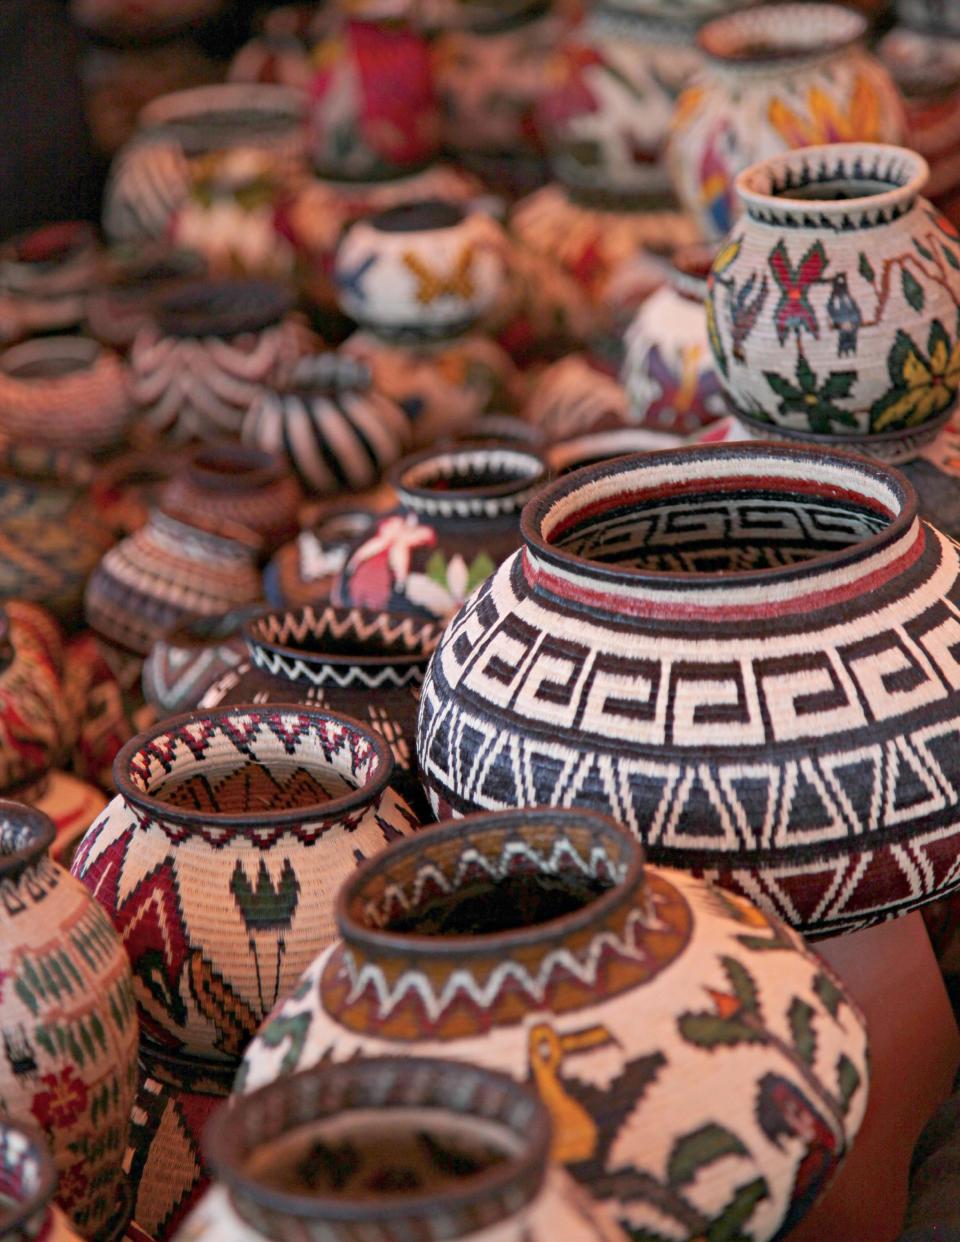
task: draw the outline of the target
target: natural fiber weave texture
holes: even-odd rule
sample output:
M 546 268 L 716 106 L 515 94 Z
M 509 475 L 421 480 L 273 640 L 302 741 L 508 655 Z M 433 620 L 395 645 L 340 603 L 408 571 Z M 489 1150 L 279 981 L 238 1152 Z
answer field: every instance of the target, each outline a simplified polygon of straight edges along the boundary
M 175 626 L 201 616 L 215 616 L 260 599 L 260 584 L 250 532 L 230 527 L 201 529 L 201 519 L 185 520 L 154 509 L 146 525 L 109 550 L 87 582 L 83 603 L 87 622 L 98 635 L 128 651 L 146 657 L 155 641 Z
M 129 960 L 99 904 L 47 854 L 55 832 L 46 815 L 9 801 L 0 807 L 0 1087 L 3 1114 L 39 1127 L 52 1151 L 59 1177 L 57 1200 L 86 1237 L 109 1237 L 108 1225 L 125 1205 L 121 1163 L 136 1082 L 137 1025 Z
M 40 778 L 57 763 L 64 747 L 69 725 L 67 708 L 63 701 L 62 680 L 64 661 L 64 639 L 58 625 L 44 610 L 34 605 L 11 599 L 0 612 L 0 790 L 9 790 Z
M 251 1226 L 275 1242 L 468 1242 L 625 1242 L 625 1237 L 561 1170 L 549 1167 L 550 1126 L 547 1110 L 534 1093 L 507 1076 L 455 1062 L 411 1057 L 380 1058 L 319 1067 L 275 1082 L 255 1094 L 237 1099 L 209 1125 L 204 1144 L 221 1189 L 198 1215 L 197 1233 L 185 1233 L 179 1241 L 214 1242 L 233 1228 L 245 1239 Z M 229 1191 L 231 1207 L 223 1202 L 223 1190 Z
M 175 718 L 132 740 L 119 755 L 114 775 L 120 794 L 91 828 L 78 849 L 72 869 L 108 911 L 130 955 L 143 1031 L 164 1049 L 225 1062 L 238 1057 L 272 1007 L 287 994 L 312 956 L 333 937 L 332 903 L 338 884 L 364 859 L 416 826 L 411 811 L 388 786 L 391 764 L 385 743 L 358 722 L 312 709 L 239 707 Z
M 721 1223 L 732 1218 L 754 1242 L 784 1236 L 810 1207 L 859 1128 L 867 1096 L 866 1032 L 862 1018 L 834 977 L 794 932 L 745 901 L 685 874 L 643 866 L 638 844 L 604 816 L 544 809 L 479 817 L 431 829 L 388 850 L 345 884 L 337 910 L 342 940 L 321 955 L 250 1046 L 240 1078 L 244 1091 L 316 1062 L 388 1055 L 441 1056 L 503 1070 L 536 1087 L 554 1117 L 553 1155 L 638 1237 L 682 1239 L 722 1237 Z
M 408 615 L 326 606 L 267 613 L 246 624 L 246 657 L 212 683 L 200 702 L 204 708 L 237 703 L 302 702 L 367 721 L 389 744 L 395 765 L 391 785 L 418 811 L 428 812 L 416 765 L 415 736 L 417 706 L 426 665 L 443 629 L 438 622 L 420 621 Z
M 446 631 L 431 662 L 421 699 L 417 752 L 431 799 L 440 815 L 521 805 L 590 806 L 610 813 L 644 840 L 652 860 L 708 873 L 810 934 L 848 930 L 909 910 L 958 886 L 957 834 L 960 817 L 958 547 L 916 516 L 916 497 L 901 474 L 851 457 L 757 444 L 655 453 L 581 471 L 557 483 L 524 511 L 524 546 L 464 607 Z
M 140 1226 L 150 1235 L 151 1242 L 166 1242 L 204 1193 L 211 1177 L 201 1154 L 201 1138 L 208 1119 L 228 1095 L 233 1067 L 216 1067 L 208 1063 L 160 1056 L 149 1046 L 141 1053 L 139 1086 L 131 1112 L 129 1142 L 124 1157 L 124 1169 L 134 1190 L 134 1213 Z

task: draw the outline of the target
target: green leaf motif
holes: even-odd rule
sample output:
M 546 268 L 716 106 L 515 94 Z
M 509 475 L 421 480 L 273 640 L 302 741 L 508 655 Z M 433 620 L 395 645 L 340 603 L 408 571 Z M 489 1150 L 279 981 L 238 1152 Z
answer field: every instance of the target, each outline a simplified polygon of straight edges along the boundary
M 901 385 L 904 381 L 903 375 L 905 362 L 911 353 L 918 353 L 917 349 L 912 339 L 903 329 L 899 329 L 888 357 L 888 372 L 893 385 Z
M 836 1019 L 843 999 L 843 993 L 828 975 L 820 972 L 813 981 L 813 989 L 831 1017 Z
M 812 1064 L 815 1056 L 817 1040 L 813 1024 L 814 1011 L 810 1005 L 799 997 L 794 997 L 788 1011 L 788 1019 L 794 1044 L 801 1059 L 808 1065 Z
M 831 432 L 834 423 L 855 425 L 855 415 L 836 404 L 836 398 L 848 398 L 859 374 L 854 371 L 830 372 L 819 387 L 816 375 L 805 356 L 801 352 L 795 365 L 796 384 L 773 372 L 764 372 L 765 378 L 773 391 L 780 399 L 780 414 L 801 414 L 806 418 L 811 430 L 817 432 Z
M 737 1136 L 717 1124 L 709 1123 L 696 1131 L 680 1138 L 675 1144 L 670 1156 L 667 1171 L 668 1182 L 673 1187 L 685 1186 L 693 1181 L 701 1169 L 727 1156 L 745 1156 L 749 1154 L 747 1149 Z
M 797 391 L 794 385 L 778 374 L 770 371 L 764 371 L 764 375 L 768 383 L 775 394 L 784 400 L 796 399 L 797 395 Z
M 306 997 L 311 991 L 314 985 L 314 981 L 307 974 L 298 984 L 294 990 L 290 995 L 290 1000 L 300 1000 Z
M 875 272 L 865 252 L 860 252 L 858 268 L 859 272 L 863 279 L 872 284 L 875 282 Z
M 35 1017 L 39 1011 L 39 1004 L 33 992 L 24 979 L 18 978 L 14 986 L 14 990 L 19 998 L 30 1010 Z
M 938 347 L 942 349 L 949 358 L 952 347 L 949 337 L 940 319 L 933 319 L 928 338 L 928 355 L 932 358 Z
M 78 1027 L 80 1038 L 86 1053 L 91 1060 L 95 1059 L 96 1054 L 91 1036 L 84 1023 L 80 1020 Z
M 724 956 L 720 960 L 734 993 L 740 1002 L 743 1012 L 754 1014 L 759 1012 L 758 996 L 755 983 L 750 973 L 744 965 L 732 957 Z
M 290 926 L 298 904 L 300 889 L 299 883 L 289 858 L 284 860 L 278 884 L 274 886 L 264 860 L 260 858 L 255 888 L 251 886 L 241 863 L 238 858 L 231 878 L 230 889 L 248 931 L 262 931 L 281 930 Z
M 947 261 L 954 270 L 960 270 L 960 259 L 954 251 L 946 245 L 941 245 L 942 252 Z
M 485 552 L 481 552 L 474 560 L 469 568 L 466 590 L 467 595 L 471 594 L 473 590 L 484 582 L 494 573 L 496 567 L 490 556 Z
M 712 274 L 708 282 L 708 295 L 704 304 L 708 337 L 709 342 L 716 366 L 725 378 L 729 373 L 728 360 L 718 329 L 718 316 L 719 312 L 716 300 L 719 288 Z
M 902 286 L 904 297 L 913 310 L 919 313 L 923 311 L 925 304 L 925 294 L 920 284 L 909 270 L 905 266 L 902 270 Z
M 931 250 L 920 242 L 917 238 L 913 238 L 913 244 L 920 255 L 926 260 L 930 262 L 934 262 L 935 258 Z
M 820 390 L 820 397 L 829 399 L 849 397 L 853 386 L 858 377 L 858 373 L 854 371 L 830 372 Z
M 289 1074 L 296 1069 L 302 1054 L 311 1023 L 311 1014 L 306 1012 L 287 1017 L 281 1015 L 269 1022 L 260 1033 L 260 1037 L 266 1047 L 275 1048 L 279 1047 L 286 1041 L 290 1042 L 282 1058 L 279 1071 L 281 1075 Z
M 725 1019 L 713 1014 L 702 1013 L 698 1014 L 689 1013 L 681 1016 L 678 1022 L 678 1027 L 682 1036 L 690 1043 L 708 1049 L 721 1046 L 733 1046 L 743 1043 L 753 1044 L 766 1042 L 765 1035 L 743 1022 L 733 1019 Z
M 816 375 L 809 363 L 805 355 L 801 353 L 798 358 L 796 368 L 796 377 L 801 389 L 802 393 L 815 393 L 817 384 Z
M 86 1065 L 87 1059 L 82 1049 L 79 1041 L 74 1030 L 70 1026 L 66 1030 L 66 1037 L 70 1053 L 78 1065 L 82 1069 Z
M 435 550 L 429 558 L 425 567 L 425 572 L 428 578 L 446 589 L 447 583 L 447 562 L 441 550 Z
M 861 1076 L 852 1062 L 845 1054 L 841 1054 L 837 1063 L 837 1079 L 841 1104 L 845 1115 L 849 1110 L 849 1105 L 861 1084 Z
M 750 935 L 737 935 L 737 942 L 745 948 L 755 952 L 788 950 L 793 951 L 795 947 L 793 942 L 787 934 L 781 929 L 771 928 L 770 936 L 765 937 Z
M 742 1228 L 749 1220 L 759 1203 L 769 1198 L 769 1190 L 766 1180 L 761 1177 L 736 1189 L 730 1202 L 708 1228 L 706 1234 L 707 1242 L 751 1242 L 754 1237 L 753 1232 L 747 1233 Z

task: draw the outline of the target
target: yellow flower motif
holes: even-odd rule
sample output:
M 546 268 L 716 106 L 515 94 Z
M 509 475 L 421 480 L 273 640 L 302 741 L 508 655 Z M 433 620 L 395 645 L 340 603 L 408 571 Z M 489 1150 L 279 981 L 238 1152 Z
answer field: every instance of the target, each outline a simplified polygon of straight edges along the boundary
M 881 130 L 880 98 L 864 74 L 857 74 L 846 111 L 819 86 L 810 87 L 807 98 L 807 115 L 798 114 L 779 97 L 772 100 L 768 109 L 768 120 L 790 148 L 849 141 L 881 141 L 883 137 Z
M 960 340 L 951 346 L 943 326 L 935 320 L 929 338 L 929 357 L 925 357 L 908 335 L 901 330 L 891 351 L 890 370 L 897 382 L 893 391 L 875 404 L 871 412 L 871 429 L 878 433 L 895 425 L 916 426 L 940 414 L 952 405 L 960 388 Z

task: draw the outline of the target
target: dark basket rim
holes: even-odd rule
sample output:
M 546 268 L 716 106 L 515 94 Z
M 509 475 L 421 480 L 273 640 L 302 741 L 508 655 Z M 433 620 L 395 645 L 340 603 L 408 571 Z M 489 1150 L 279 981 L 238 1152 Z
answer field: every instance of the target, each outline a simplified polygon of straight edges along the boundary
M 625 903 L 642 883 L 645 869 L 645 852 L 639 840 L 609 816 L 596 811 L 542 807 L 530 807 L 474 814 L 464 818 L 429 826 L 429 832 L 398 840 L 360 866 L 341 886 L 334 904 L 335 924 L 343 942 L 380 955 L 403 956 L 421 955 L 448 959 L 503 954 L 557 941 L 589 927 Z M 402 933 L 364 926 L 355 919 L 350 908 L 377 873 L 435 843 L 466 842 L 472 834 L 531 824 L 545 825 L 556 821 L 593 828 L 598 837 L 614 838 L 623 843 L 627 869 L 622 879 L 585 903 L 580 909 L 536 924 L 481 934 L 435 936 L 416 933 Z
M 393 772 L 394 762 L 388 744 L 372 727 L 346 714 L 319 709 L 302 703 L 280 701 L 272 704 L 240 704 L 205 710 L 196 710 L 169 717 L 130 739 L 116 755 L 113 765 L 113 780 L 118 793 L 133 810 L 153 819 L 195 828 L 208 823 L 217 828 L 244 830 L 299 824 L 308 821 L 335 820 L 375 802 L 388 786 Z M 330 721 L 346 726 L 369 742 L 376 759 L 376 767 L 365 784 L 342 797 L 282 811 L 261 811 L 214 815 L 173 806 L 152 794 L 146 793 L 130 778 L 129 769 L 134 756 L 161 737 L 202 721 L 223 722 L 235 716 L 292 715 L 309 718 L 315 723 Z
M 18 820 L 26 823 L 32 830 L 31 839 L 21 849 L 0 854 L 0 880 L 15 879 L 28 867 L 35 864 L 48 854 L 56 839 L 56 827 L 50 816 L 43 811 L 12 798 L 1 798 L 0 803 L 0 819 Z M 37 782 L 32 778 L 20 787 L 26 789 Z
M 529 1087 L 503 1072 L 440 1057 L 410 1057 L 394 1055 L 335 1063 L 321 1063 L 270 1083 L 246 1094 L 235 1095 L 210 1118 L 202 1140 L 206 1158 L 231 1195 L 246 1196 L 260 1208 L 311 1220 L 326 1220 L 334 1223 L 381 1222 L 397 1215 L 423 1217 L 438 1212 L 455 1212 L 499 1196 L 503 1201 L 514 1184 L 541 1186 L 548 1166 L 552 1127 L 546 1107 Z M 470 1178 L 467 1186 L 409 1194 L 384 1195 L 372 1201 L 341 1196 L 301 1195 L 267 1187 L 243 1171 L 242 1161 L 249 1153 L 241 1140 L 242 1128 L 236 1116 L 261 1105 L 273 1095 L 296 1093 L 300 1084 L 310 1079 L 328 1079 L 340 1076 L 380 1078 L 384 1072 L 419 1073 L 431 1082 L 447 1081 L 451 1076 L 462 1083 L 465 1075 L 499 1090 L 511 1099 L 524 1098 L 530 1108 L 530 1125 L 523 1135 L 524 1149 L 490 1169 Z M 415 1106 L 425 1110 L 443 1112 L 443 1104 L 439 1101 Z M 367 1104 L 385 1112 L 413 1105 Z M 463 1113 L 450 1109 L 451 1117 L 482 1117 L 482 1113 Z
M 858 561 L 902 536 L 918 516 L 918 494 L 903 472 L 858 453 L 836 448 L 803 446 L 783 441 L 767 440 L 723 444 L 691 445 L 626 455 L 571 471 L 533 497 L 522 510 L 520 524 L 522 543 L 538 559 L 611 586 L 691 587 L 728 585 L 734 587 L 772 583 L 785 577 L 799 578 Z M 782 459 L 808 461 L 812 469 L 821 460 L 862 472 L 891 486 L 900 502 L 900 510 L 881 531 L 835 551 L 818 554 L 808 561 L 787 567 L 722 572 L 696 571 L 685 573 L 609 565 L 580 556 L 550 543 L 541 533 L 543 520 L 555 502 L 595 480 L 617 474 L 672 463 L 679 478 L 686 461 L 735 459 L 746 455 L 759 461 Z
M 454 441 L 446 445 L 435 446 L 404 457 L 392 467 L 387 477 L 390 484 L 398 494 L 402 503 L 405 496 L 421 502 L 444 501 L 454 502 L 461 499 L 465 501 L 505 499 L 533 488 L 543 487 L 549 481 L 550 467 L 543 453 L 535 447 L 494 439 L 484 439 L 473 441 Z M 494 452 L 500 452 L 528 459 L 539 466 L 538 473 L 496 484 L 471 487 L 458 487 L 449 491 L 404 482 L 404 476 L 410 471 L 433 459 L 457 457 Z
M 319 602 L 293 606 L 263 609 L 258 615 L 249 618 L 240 626 L 240 632 L 252 656 L 255 650 L 267 651 L 289 660 L 299 660 L 311 665 L 342 669 L 357 666 L 377 669 L 395 667 L 404 669 L 426 665 L 439 642 L 445 627 L 441 621 L 428 619 L 420 620 L 411 614 L 401 613 L 388 613 L 399 623 L 408 622 L 419 630 L 432 632 L 432 644 L 428 650 L 406 654 L 387 655 L 327 653 L 300 648 L 263 637 L 255 632 L 273 618 L 285 618 L 293 615 L 302 616 L 309 611 L 319 615 L 329 611 L 345 617 L 352 613 L 357 613 L 373 622 L 381 613 L 364 608 L 338 605 L 328 602 Z

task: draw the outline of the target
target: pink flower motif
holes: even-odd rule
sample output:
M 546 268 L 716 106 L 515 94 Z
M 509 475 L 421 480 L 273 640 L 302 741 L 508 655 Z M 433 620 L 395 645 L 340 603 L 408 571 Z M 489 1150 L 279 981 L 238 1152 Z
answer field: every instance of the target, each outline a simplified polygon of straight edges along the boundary
M 437 534 L 431 528 L 420 525 L 413 514 L 404 517 L 396 515 L 382 521 L 375 534 L 352 555 L 344 576 L 350 604 L 376 610 L 386 607 L 393 588 L 402 589 L 410 573 L 412 552 L 417 548 L 434 546 Z
M 74 1066 L 68 1065 L 58 1074 L 52 1073 L 42 1076 L 41 1081 L 45 1088 L 35 1094 L 31 1106 L 32 1114 L 44 1129 L 63 1129 L 72 1126 L 87 1108 L 88 1091 L 84 1082 L 76 1077 Z
M 83 1161 L 79 1161 L 70 1166 L 65 1172 L 61 1172 L 58 1181 L 56 1198 L 59 1205 L 68 1212 L 80 1203 L 86 1194 L 89 1186 L 89 1179 L 84 1170 Z

